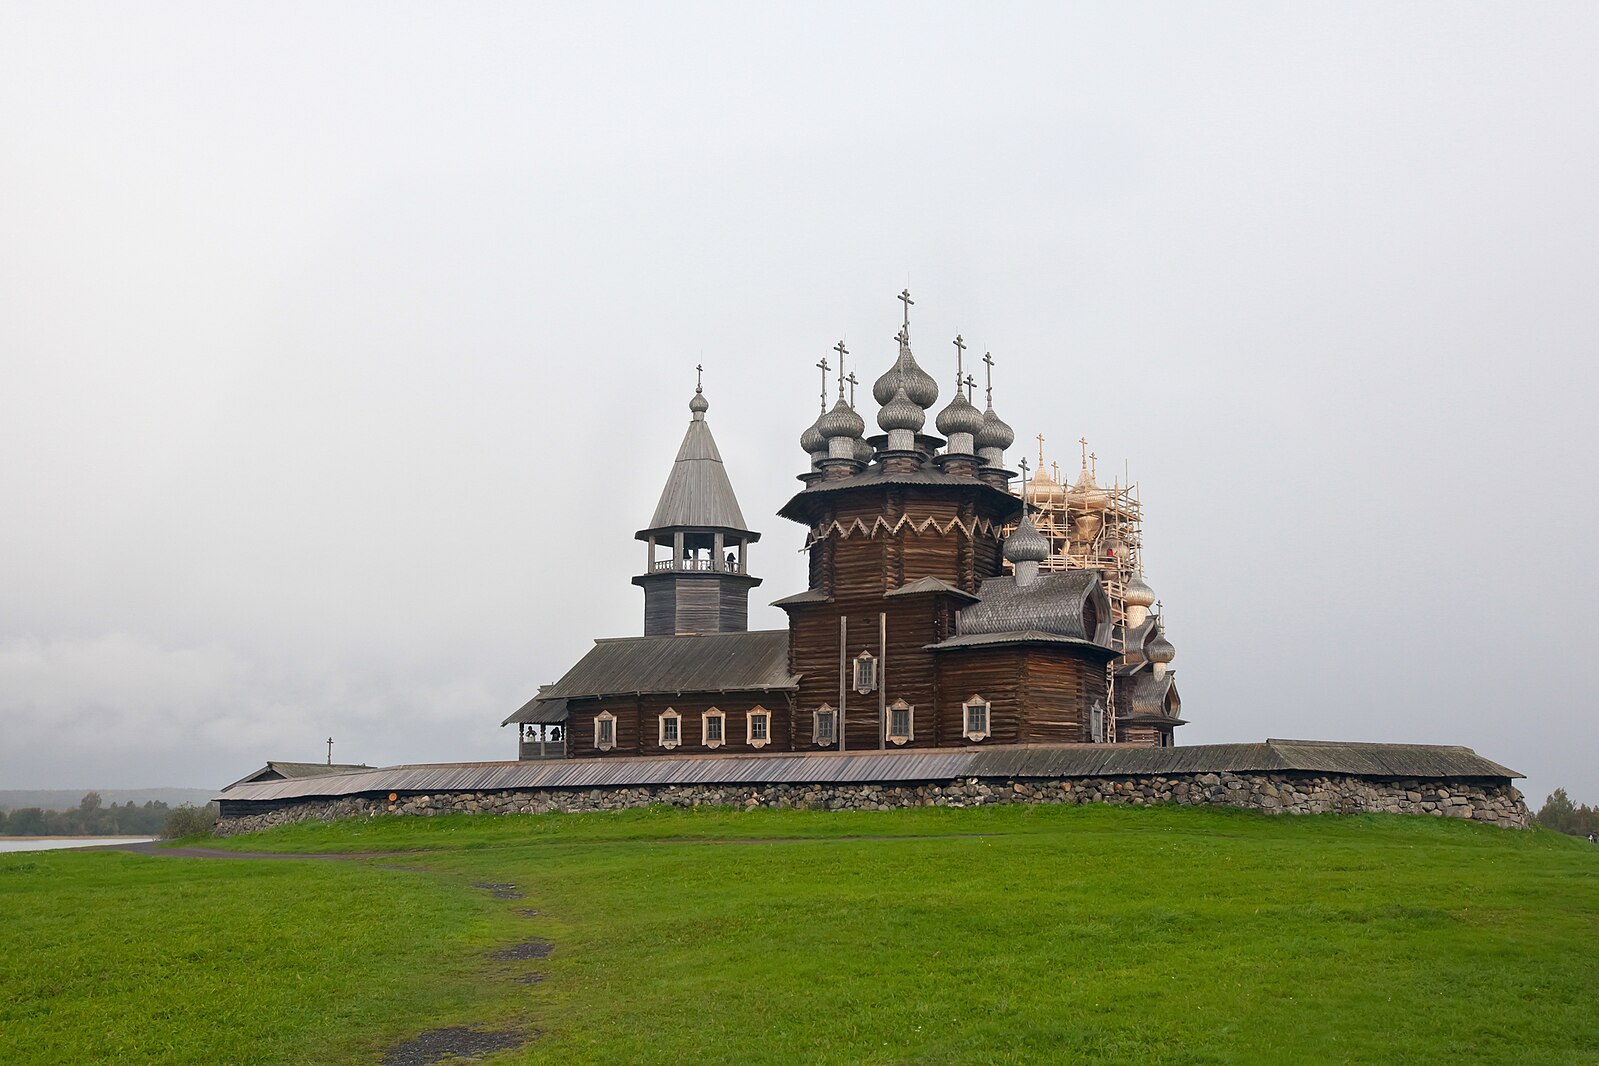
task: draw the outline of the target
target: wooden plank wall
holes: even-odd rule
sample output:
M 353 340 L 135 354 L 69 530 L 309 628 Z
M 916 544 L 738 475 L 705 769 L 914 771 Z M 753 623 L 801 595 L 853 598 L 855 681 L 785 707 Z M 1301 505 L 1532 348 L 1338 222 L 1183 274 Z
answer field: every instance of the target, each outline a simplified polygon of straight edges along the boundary
M 621 755 L 702 754 L 712 751 L 746 753 L 792 750 L 789 702 L 782 692 L 762 693 L 691 694 L 575 700 L 569 704 L 567 757 L 582 758 Z M 770 743 L 758 749 L 746 742 L 748 714 L 757 707 L 771 712 Z M 594 719 L 605 710 L 616 716 L 616 746 L 609 752 L 601 752 L 594 747 Z M 714 707 L 724 712 L 724 745 L 713 750 L 704 745 L 702 713 Z M 670 707 L 680 714 L 680 744 L 673 750 L 659 744 L 659 715 Z

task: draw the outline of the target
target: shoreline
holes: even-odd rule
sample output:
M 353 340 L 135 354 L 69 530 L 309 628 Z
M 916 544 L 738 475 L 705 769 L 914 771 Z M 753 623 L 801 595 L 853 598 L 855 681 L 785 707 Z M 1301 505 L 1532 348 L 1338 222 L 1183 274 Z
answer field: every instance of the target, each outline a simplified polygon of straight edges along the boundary
M 140 839 L 160 839 L 158 835 L 152 834 L 108 834 L 84 835 L 43 834 L 20 836 L 0 835 L 0 841 L 64 840 L 117 840 Z

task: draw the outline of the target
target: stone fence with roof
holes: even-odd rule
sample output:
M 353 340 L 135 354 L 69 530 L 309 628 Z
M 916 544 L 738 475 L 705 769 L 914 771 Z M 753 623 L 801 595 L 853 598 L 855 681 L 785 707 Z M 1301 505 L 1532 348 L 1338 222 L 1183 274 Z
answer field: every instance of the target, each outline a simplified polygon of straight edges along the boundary
M 302 821 L 366 817 L 607 811 L 655 805 L 686 807 L 706 805 L 747 809 L 882 810 L 921 807 L 975 807 L 1017 803 L 1220 806 L 1277 814 L 1344 814 L 1381 813 L 1456 818 L 1506 828 L 1526 828 L 1531 820 L 1521 795 L 1507 777 L 1400 777 L 1293 770 L 1224 770 L 1199 772 L 1070 776 L 959 776 L 939 781 L 779 781 L 701 784 L 691 783 L 614 784 L 598 787 L 451 788 L 421 792 L 243 800 L 222 799 L 223 817 L 216 830 L 219 835 L 246 833 Z

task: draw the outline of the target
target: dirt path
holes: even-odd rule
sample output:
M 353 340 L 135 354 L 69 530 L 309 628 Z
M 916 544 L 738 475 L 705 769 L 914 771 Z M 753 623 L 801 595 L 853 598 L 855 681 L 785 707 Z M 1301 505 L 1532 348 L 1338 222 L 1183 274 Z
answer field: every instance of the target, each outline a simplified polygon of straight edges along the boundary
M 68 851 L 124 851 L 149 857 L 160 857 L 275 860 L 279 859 L 352 860 L 370 858 L 391 858 L 399 856 L 420 856 L 428 852 L 410 851 L 320 853 L 248 852 L 225 849 L 197 847 L 167 847 L 155 842 L 141 842 L 59 850 Z
M 487 1055 L 519 1048 L 540 1037 L 541 1031 L 524 1023 L 501 1028 L 467 1025 L 448 1026 L 426 1030 L 382 1050 L 381 1066 L 430 1066 L 445 1062 L 474 1062 Z M 162 847 L 157 841 L 106 845 L 62 850 L 85 851 L 123 851 L 148 857 L 164 857 L 239 860 L 286 860 L 345 861 L 425 855 L 429 852 L 370 852 L 310 853 L 249 852 L 200 847 Z M 529 938 L 485 953 L 485 958 L 502 964 L 546 959 L 555 945 L 543 938 Z M 519 901 L 525 897 L 515 884 L 507 882 L 471 882 L 470 889 L 487 892 L 498 901 Z M 544 972 L 503 965 L 497 968 L 502 979 L 531 986 L 545 980 Z M 429 873 L 441 872 L 421 867 L 375 863 L 374 868 Z M 538 914 L 533 908 L 518 908 L 517 917 L 528 919 Z

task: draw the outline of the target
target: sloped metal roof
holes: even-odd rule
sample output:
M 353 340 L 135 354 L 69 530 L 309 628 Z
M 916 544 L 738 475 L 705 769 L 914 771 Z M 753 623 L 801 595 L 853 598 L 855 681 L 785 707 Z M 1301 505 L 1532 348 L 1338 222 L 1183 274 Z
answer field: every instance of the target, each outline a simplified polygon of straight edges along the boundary
M 969 777 L 1071 777 L 1262 771 L 1292 771 L 1362 775 L 1402 779 L 1511 779 L 1523 776 L 1460 746 L 1270 740 L 1260 743 L 1151 748 L 1110 745 L 1019 746 L 842 754 L 816 753 L 609 758 L 397 766 L 317 778 L 236 785 L 219 799 L 260 801 L 326 798 L 363 794 L 555 788 L 634 787 L 652 785 L 760 785 L 782 783 L 904 783 L 937 782 Z
M 689 425 L 649 526 L 639 537 L 650 531 L 673 527 L 724 529 L 755 535 L 748 529 L 708 423 L 697 417 Z
M 794 689 L 800 680 L 788 671 L 788 630 L 602 639 L 556 683 L 541 690 L 539 698 L 548 699 L 612 695 L 698 693 Z

